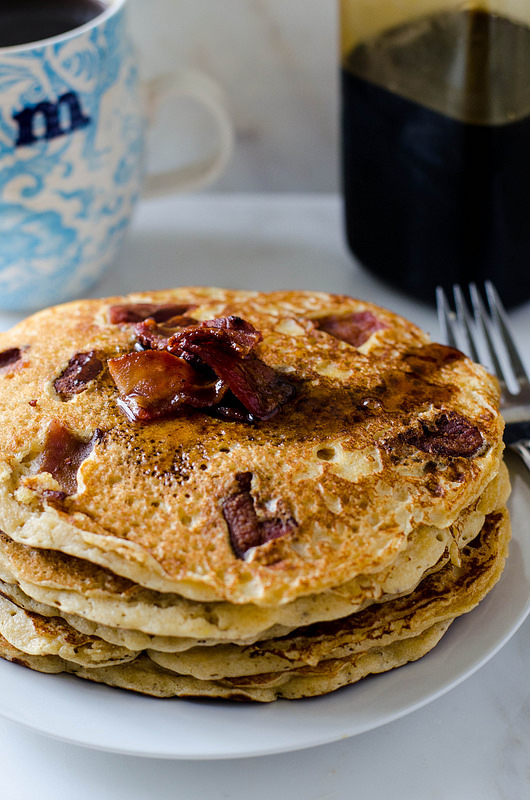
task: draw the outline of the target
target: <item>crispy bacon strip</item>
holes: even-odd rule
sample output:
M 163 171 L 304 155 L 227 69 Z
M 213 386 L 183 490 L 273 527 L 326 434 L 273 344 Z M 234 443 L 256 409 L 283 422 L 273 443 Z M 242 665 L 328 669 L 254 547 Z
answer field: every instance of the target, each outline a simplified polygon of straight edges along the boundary
M 254 423 L 258 421 L 256 417 L 251 414 L 237 399 L 228 389 L 220 403 L 206 410 L 208 414 L 216 418 L 222 419 L 235 422 Z
M 109 319 L 112 324 L 135 323 L 151 318 L 159 323 L 167 321 L 173 317 L 182 315 L 196 307 L 189 304 L 177 304 L 167 303 L 163 304 L 149 303 L 131 303 L 127 304 L 118 304 L 110 307 L 109 312 Z
M 108 361 L 111 375 L 120 393 L 119 405 L 132 421 L 147 421 L 170 415 L 184 407 L 199 408 L 226 419 L 249 422 L 270 419 L 295 392 L 294 386 L 281 375 L 254 355 L 253 350 L 263 337 L 251 324 L 235 315 L 180 327 L 190 318 L 177 317 L 169 319 L 167 325 L 160 325 L 152 317 L 135 325 L 139 346 L 147 349 Z
M 227 386 L 248 412 L 256 419 L 267 420 L 276 414 L 282 404 L 295 395 L 295 387 L 278 373 L 251 352 L 254 347 L 261 339 L 261 334 L 248 323 L 236 316 L 217 320 L 213 320 L 196 327 L 186 329 L 169 340 L 168 349 L 185 359 L 191 356 L 210 367 L 213 371 Z
M 249 355 L 253 349 L 262 339 L 262 335 L 251 324 L 236 316 L 221 318 L 205 321 L 198 325 L 187 328 L 173 336 L 168 343 L 168 351 L 178 353 L 191 353 L 191 347 L 201 346 L 205 348 L 212 345 L 230 351 L 243 358 Z
M 195 408 L 207 408 L 220 401 L 227 387 L 216 378 L 204 380 L 200 374 L 183 359 L 163 350 L 147 350 L 142 352 L 132 353 L 110 360 L 108 364 L 111 375 L 120 393 L 120 407 L 132 421 L 150 421 L 164 417 L 179 410 L 184 406 Z
M 77 490 L 77 472 L 81 464 L 91 453 L 95 445 L 101 438 L 101 430 L 96 430 L 89 442 L 79 438 L 68 427 L 53 419 L 48 428 L 42 452 L 38 460 L 38 472 L 50 473 L 58 482 L 66 496 L 75 494 Z
M 238 485 L 238 490 L 224 501 L 222 508 L 224 517 L 227 522 L 232 549 L 237 558 L 243 559 L 248 550 L 254 547 L 260 546 L 272 540 L 286 535 L 298 526 L 293 517 L 267 519 L 260 521 L 257 516 L 251 490 L 252 472 L 236 473 L 235 479 Z
M 65 399 L 76 394 L 80 393 L 86 389 L 89 382 L 95 379 L 102 371 L 104 366 L 96 351 L 90 351 L 86 353 L 78 353 L 73 356 L 65 369 L 59 377 L 55 380 L 54 385 L 55 391 Z
M 211 346 L 207 348 L 197 348 L 195 352 L 228 386 L 233 394 L 255 419 L 265 421 L 273 417 L 282 405 L 295 395 L 295 387 L 272 368 L 255 356 L 251 355 L 244 359 L 239 359 L 235 356 L 227 354 L 223 349 Z
M 201 328 L 206 328 L 211 334 L 215 331 L 216 340 L 224 343 L 236 352 L 242 357 L 247 357 L 257 344 L 264 340 L 262 334 L 250 323 L 238 316 L 232 315 L 232 316 L 208 320 L 201 323 Z
M 422 423 L 421 431 L 409 431 L 405 436 L 406 442 L 424 452 L 448 456 L 470 458 L 478 454 L 485 444 L 484 439 L 479 429 L 470 423 L 466 418 L 455 412 L 446 412 L 439 415 L 432 425 Z
M 135 333 L 139 344 L 142 348 L 147 349 L 163 350 L 167 349 L 170 338 L 176 334 L 183 328 L 198 324 L 196 320 L 187 316 L 177 316 L 171 318 L 162 324 L 158 324 L 152 317 L 135 324 Z
M 385 329 L 389 326 L 369 311 L 363 311 L 361 312 L 355 312 L 345 315 L 332 315 L 315 320 L 317 328 L 340 340 L 357 347 L 362 346 L 370 337 L 376 331 Z

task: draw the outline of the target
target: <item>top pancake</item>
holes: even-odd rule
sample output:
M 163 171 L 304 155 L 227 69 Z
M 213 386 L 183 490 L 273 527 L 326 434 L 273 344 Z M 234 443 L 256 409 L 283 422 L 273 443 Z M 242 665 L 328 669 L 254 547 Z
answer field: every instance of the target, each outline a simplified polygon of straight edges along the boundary
M 496 380 L 457 351 L 430 343 L 429 338 L 409 322 L 375 306 L 343 296 L 295 292 L 255 293 L 214 289 L 187 288 L 118 298 L 75 302 L 39 312 L 0 337 L 0 528 L 22 544 L 59 550 L 108 568 L 138 583 L 160 591 L 173 591 L 195 600 L 276 605 L 319 592 L 390 564 L 419 524 L 448 527 L 481 493 L 500 468 L 503 424 L 499 412 Z M 271 419 L 254 424 L 217 419 L 200 410 L 184 409 L 175 417 L 147 423 L 129 422 L 117 404 L 118 392 L 105 364 L 108 359 L 133 351 L 136 339 L 132 323 L 111 324 L 109 308 L 119 303 L 149 303 L 193 305 L 192 316 L 199 321 L 238 315 L 264 334 L 254 353 L 295 385 L 296 393 Z M 236 475 L 251 473 L 250 496 L 259 520 L 288 519 L 292 522 L 284 534 L 238 557 L 232 547 L 223 504 L 240 491 Z M 85 442 L 99 430 L 90 453 L 77 472 L 77 490 L 65 498 L 56 493 L 63 487 L 38 464 L 50 425 L 58 421 Z M 64 397 L 53 386 L 74 356 L 96 350 L 104 368 L 81 392 Z M 342 340 L 341 318 L 353 322 L 355 345 Z

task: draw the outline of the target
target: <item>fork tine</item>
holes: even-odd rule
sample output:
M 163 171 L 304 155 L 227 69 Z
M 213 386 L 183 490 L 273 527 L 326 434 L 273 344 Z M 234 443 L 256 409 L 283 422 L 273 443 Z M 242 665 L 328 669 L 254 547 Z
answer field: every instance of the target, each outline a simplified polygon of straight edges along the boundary
M 489 305 L 495 325 L 506 348 L 512 370 L 520 385 L 528 384 L 529 380 L 528 375 L 519 355 L 512 336 L 508 326 L 507 315 L 501 300 L 494 286 L 490 281 L 485 281 L 485 287 Z
M 453 292 L 454 296 L 457 319 L 466 338 L 467 350 L 472 359 L 477 362 L 481 361 L 475 342 L 472 330 L 471 317 L 461 287 L 457 284 L 453 286 Z
M 497 356 L 496 350 L 488 328 L 487 321 L 488 313 L 478 291 L 476 284 L 470 283 L 469 288 L 476 324 L 482 329 L 494 371 L 500 383 L 503 392 L 507 392 L 507 385 L 504 371 Z
M 436 300 L 438 315 L 439 325 L 443 341 L 447 343 L 449 346 L 457 348 L 458 344 L 454 334 L 452 322 L 454 318 L 454 314 L 450 309 L 443 287 L 439 286 L 436 289 Z

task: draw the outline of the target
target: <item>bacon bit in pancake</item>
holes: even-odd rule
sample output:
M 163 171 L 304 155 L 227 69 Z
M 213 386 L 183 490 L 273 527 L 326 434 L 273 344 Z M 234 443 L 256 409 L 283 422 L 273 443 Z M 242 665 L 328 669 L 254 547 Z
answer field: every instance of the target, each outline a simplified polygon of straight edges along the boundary
M 131 303 L 111 306 L 109 310 L 109 319 L 112 324 L 131 323 L 137 323 L 150 318 L 158 323 L 165 322 L 173 317 L 182 315 L 196 307 L 195 305 L 185 304 L 175 304 L 167 303 L 163 304 L 149 303 Z
M 95 351 L 90 351 L 86 353 L 78 353 L 72 357 L 66 368 L 59 377 L 55 380 L 54 385 L 55 391 L 64 398 L 67 398 L 84 391 L 87 387 L 88 383 L 98 377 L 104 367 L 103 363 Z
M 369 339 L 372 334 L 379 330 L 387 329 L 388 325 L 376 317 L 371 311 L 362 311 L 344 315 L 333 315 L 315 320 L 317 328 L 340 340 L 345 342 L 355 347 L 360 347 Z
M 43 450 L 38 460 L 38 472 L 51 474 L 59 484 L 63 492 L 67 495 L 75 494 L 77 490 L 77 472 L 81 464 L 91 453 L 96 443 L 101 440 L 102 433 L 98 428 L 88 442 L 79 438 L 60 422 L 53 419 L 48 428 Z
M 141 352 L 133 353 L 109 360 L 108 364 L 111 375 L 120 393 L 120 406 L 131 421 L 142 421 L 147 422 L 167 416 L 185 406 L 196 408 L 207 408 L 220 401 L 226 390 L 226 386 L 217 377 L 205 379 L 183 359 L 162 350 L 148 350 Z
M 20 348 L 11 348 L 4 351 L 0 352 L 0 370 L 7 367 L 13 366 L 21 359 L 22 353 Z
M 179 412 L 184 407 L 199 408 L 211 414 L 236 421 L 253 422 L 270 419 L 295 393 L 295 387 L 282 376 L 254 355 L 253 350 L 263 336 L 249 323 L 236 316 L 232 316 L 184 326 L 165 341 L 163 330 L 149 319 L 136 326 L 140 345 L 155 347 L 108 361 L 111 375 L 121 395 L 118 404 L 132 421 L 149 421 Z
M 223 515 L 228 526 L 231 545 L 237 558 L 243 559 L 248 550 L 286 535 L 297 527 L 297 523 L 292 517 L 267 519 L 260 521 L 257 516 L 251 490 L 252 472 L 244 472 L 235 475 L 239 490 L 225 500 L 222 507 Z
M 484 446 L 484 439 L 479 429 L 462 416 L 454 412 L 447 412 L 439 415 L 433 423 L 422 423 L 422 432 L 410 431 L 405 435 L 405 441 L 424 452 L 448 456 L 470 458 L 478 454 Z

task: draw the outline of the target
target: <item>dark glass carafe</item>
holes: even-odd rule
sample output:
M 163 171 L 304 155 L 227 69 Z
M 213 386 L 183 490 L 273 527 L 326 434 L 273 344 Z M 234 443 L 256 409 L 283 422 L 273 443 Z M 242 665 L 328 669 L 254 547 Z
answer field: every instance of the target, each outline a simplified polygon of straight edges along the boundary
M 404 19 L 405 3 L 358 0 L 342 0 L 342 172 L 346 236 L 351 251 L 367 269 L 413 296 L 433 303 L 436 285 L 493 280 L 507 305 L 515 305 L 530 298 L 530 26 L 526 21 L 479 7 L 458 6 L 422 14 L 422 3 L 410 2 L 416 13 Z

